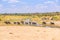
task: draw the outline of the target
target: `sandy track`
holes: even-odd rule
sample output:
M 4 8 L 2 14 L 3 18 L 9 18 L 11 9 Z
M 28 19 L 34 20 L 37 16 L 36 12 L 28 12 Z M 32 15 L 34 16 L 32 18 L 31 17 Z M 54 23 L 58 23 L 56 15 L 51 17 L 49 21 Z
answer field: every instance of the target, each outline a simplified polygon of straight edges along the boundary
M 26 26 L 28 27 L 24 26 L 26 27 L 22 26 L 13 26 L 15 27 L 9 26 L 10 27 L 6 26 L 0 26 L 0 40 L 60 40 L 60 29 L 58 28 L 49 28 L 37 27 L 32 27 Z

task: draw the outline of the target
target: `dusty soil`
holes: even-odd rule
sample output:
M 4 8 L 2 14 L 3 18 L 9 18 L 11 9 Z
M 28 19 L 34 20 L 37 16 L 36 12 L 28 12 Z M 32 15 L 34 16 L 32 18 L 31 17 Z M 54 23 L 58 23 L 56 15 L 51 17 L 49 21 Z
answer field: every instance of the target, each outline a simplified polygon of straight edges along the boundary
M 38 27 L 34 27 L 30 26 L 32 27 L 28 26 L 0 26 L 0 40 L 60 40 L 60 28 L 50 28 Z

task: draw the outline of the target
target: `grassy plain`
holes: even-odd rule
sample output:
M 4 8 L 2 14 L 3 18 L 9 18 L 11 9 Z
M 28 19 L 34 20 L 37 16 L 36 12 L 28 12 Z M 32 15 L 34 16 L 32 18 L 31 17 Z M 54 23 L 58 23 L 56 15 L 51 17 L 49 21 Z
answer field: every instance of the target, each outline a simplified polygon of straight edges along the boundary
M 0 14 L 0 25 L 3 26 L 7 25 L 7 26 L 10 25 L 11 26 L 15 25 L 14 22 L 19 22 L 23 21 L 27 19 L 31 19 L 29 20 L 34 21 L 38 23 L 38 24 L 42 24 L 42 22 L 47 22 L 47 25 L 50 25 L 50 22 L 53 22 L 57 24 L 56 27 L 57 26 L 59 25 L 60 27 L 59 23 L 58 25 L 57 22 L 59 22 L 60 23 L 60 13 L 58 12 L 52 12 L 50 13 L 29 13 L 23 14 L 19 13 L 15 14 Z M 6 25 L 8 24 L 6 24 L 3 22 L 8 21 L 12 23 L 10 24 Z M 23 25 L 21 22 L 20 25 Z M 48 19 L 45 19 L 46 18 Z M 51 18 L 52 18 L 52 19 L 51 20 Z

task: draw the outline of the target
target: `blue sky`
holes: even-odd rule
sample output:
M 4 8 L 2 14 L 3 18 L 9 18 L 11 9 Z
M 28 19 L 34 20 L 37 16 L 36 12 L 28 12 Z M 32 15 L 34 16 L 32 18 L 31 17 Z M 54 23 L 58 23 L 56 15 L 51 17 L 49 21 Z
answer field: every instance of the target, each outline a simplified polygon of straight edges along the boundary
M 31 13 L 40 12 L 38 13 L 43 12 L 60 12 L 60 0 L 0 0 L 0 13 Z

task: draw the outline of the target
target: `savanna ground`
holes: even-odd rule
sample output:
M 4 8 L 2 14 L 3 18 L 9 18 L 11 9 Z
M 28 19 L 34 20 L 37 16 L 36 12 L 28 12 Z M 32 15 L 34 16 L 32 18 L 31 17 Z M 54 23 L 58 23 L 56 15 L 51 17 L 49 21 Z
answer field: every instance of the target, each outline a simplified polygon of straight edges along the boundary
M 60 27 L 60 13 L 59 12 L 53 13 L 55 12 L 51 13 L 47 14 L 49 13 L 44 14 L 46 13 L 41 14 L 43 13 L 39 14 L 35 13 L 37 14 L 1 14 L 0 17 L 0 40 L 60 40 L 60 28 L 57 27 L 58 25 Z M 23 21 L 27 19 L 31 19 L 31 21 L 35 21 L 40 24 L 42 24 L 42 21 L 49 22 L 51 22 L 51 21 L 55 23 L 57 25 L 53 25 L 53 28 L 48 27 L 38 26 L 39 27 L 35 26 L 32 26 L 20 24 L 20 25 L 13 24 L 13 22 L 17 22 L 16 21 L 20 22 L 22 19 Z M 8 21 L 12 23 L 10 24 L 6 24 L 3 22 Z M 49 18 L 46 20 L 42 20 L 42 18 L 46 18 L 45 17 Z M 51 16 L 53 19 L 54 20 L 50 20 Z M 58 28 L 54 28 L 55 26 Z M 48 26 L 49 24 L 47 22 Z M 50 25 L 51 26 L 51 23 Z
M 0 26 L 0 40 L 60 40 L 60 28 L 52 28 L 40 27 L 28 26 Z
M 47 25 L 51 26 L 51 23 L 49 22 L 53 22 L 55 25 L 53 26 L 59 26 L 60 27 L 59 23 L 60 25 L 60 12 L 54 12 L 50 13 L 32 13 L 20 14 L 16 13 L 18 14 L 0 14 L 0 26 L 7 26 L 5 25 L 9 26 L 7 25 L 12 26 L 17 25 L 13 23 L 16 22 L 20 22 L 19 26 L 20 24 L 20 26 L 24 24 L 21 23 L 21 21 L 23 21 L 27 20 L 28 21 L 27 19 L 30 19 L 31 22 L 35 22 L 39 24 L 39 25 L 43 23 L 41 22 L 46 22 L 46 26 Z M 4 22 L 10 22 L 12 23 L 7 24 Z

